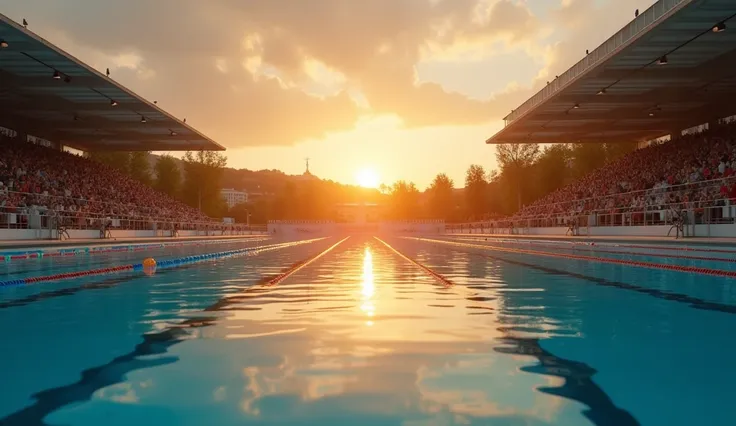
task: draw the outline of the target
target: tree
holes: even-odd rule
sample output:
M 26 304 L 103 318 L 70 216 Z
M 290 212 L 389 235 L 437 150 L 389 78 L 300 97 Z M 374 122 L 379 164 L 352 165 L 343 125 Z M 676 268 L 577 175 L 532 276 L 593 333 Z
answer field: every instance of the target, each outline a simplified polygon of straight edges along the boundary
M 156 189 L 173 197 L 178 197 L 181 184 L 181 172 L 175 159 L 169 155 L 163 155 L 157 158 L 155 166 L 156 177 L 155 184 Z
M 605 143 L 606 159 L 609 162 L 614 161 L 619 158 L 634 151 L 638 148 L 638 142 L 618 142 L 614 143 Z
M 187 151 L 183 157 L 185 176 L 185 182 L 182 192 L 185 202 L 194 207 L 198 208 L 210 216 L 215 217 L 222 216 L 227 209 L 224 201 L 220 194 L 222 177 L 227 158 L 223 155 L 213 151 L 199 151 L 195 152 Z
M 560 188 L 566 184 L 570 175 L 570 168 L 572 160 L 572 154 L 570 148 L 564 144 L 555 144 L 545 148 L 542 153 L 534 164 L 532 170 L 535 184 L 532 193 L 534 199 L 542 197 Z
M 118 170 L 125 174 L 129 174 L 130 156 L 130 152 L 109 151 L 105 152 L 99 151 L 90 151 L 85 155 L 90 159 L 105 164 Z
M 150 186 L 152 184 L 152 180 L 149 161 L 148 158 L 151 152 L 138 151 L 129 153 L 129 175 L 140 182 Z
M 539 155 L 539 148 L 538 144 L 529 143 L 531 144 L 499 144 L 496 148 L 496 157 L 503 174 L 515 190 L 517 201 L 517 208 L 521 210 L 522 202 L 522 196 L 524 184 L 524 173 L 528 167 L 532 165 Z
M 580 143 L 572 144 L 572 155 L 574 162 L 573 168 L 575 176 L 579 178 L 603 166 L 606 162 L 606 148 L 603 143 Z
M 401 180 L 396 182 L 391 186 L 389 194 L 389 213 L 392 219 L 415 219 L 421 217 L 421 213 L 419 205 L 419 192 L 414 183 Z
M 486 179 L 486 172 L 482 166 L 473 164 L 469 167 L 466 173 L 465 184 L 465 194 L 468 213 L 475 218 L 481 218 L 488 209 L 488 182 Z
M 452 216 L 455 206 L 453 190 L 454 188 L 454 182 L 446 174 L 440 173 L 435 177 L 427 191 L 429 197 L 429 211 L 432 218 L 439 219 L 449 220 Z

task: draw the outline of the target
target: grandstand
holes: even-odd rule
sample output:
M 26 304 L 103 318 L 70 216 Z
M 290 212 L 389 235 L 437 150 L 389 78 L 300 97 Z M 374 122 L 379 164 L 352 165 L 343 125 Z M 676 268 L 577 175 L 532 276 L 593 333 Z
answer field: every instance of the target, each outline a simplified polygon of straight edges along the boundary
M 63 151 L 68 147 L 85 152 L 106 151 L 224 150 L 224 148 L 189 125 L 173 117 L 153 103 L 146 100 L 0 13 L 0 214 L 0 229 L 50 228 L 53 223 L 83 228 L 97 226 L 101 221 L 132 229 L 151 229 L 154 223 L 167 222 L 181 226 L 194 223 L 212 223 L 203 214 L 108 167 Z
M 509 226 L 542 227 L 563 227 L 573 223 L 583 226 L 666 225 L 684 215 L 691 224 L 726 224 L 733 228 L 736 216 L 736 126 L 733 122 L 736 106 L 732 101 L 736 93 L 736 2 L 728 0 L 660 0 L 593 51 L 583 53 L 580 61 L 506 116 L 504 128 L 488 140 L 488 144 L 509 143 L 609 143 L 637 141 L 644 148 L 656 139 L 668 138 L 669 142 L 640 149 L 525 207 L 511 219 Z M 736 236 L 736 231 L 729 229 L 728 235 Z
M 730 0 L 659 0 L 600 46 L 586 54 L 581 52 L 581 60 L 504 118 L 505 127 L 486 143 L 545 143 L 645 141 L 668 135 L 678 135 L 685 129 L 736 114 L 736 107 L 730 99 L 736 94 L 736 23 L 732 23 L 736 10 L 736 3 Z

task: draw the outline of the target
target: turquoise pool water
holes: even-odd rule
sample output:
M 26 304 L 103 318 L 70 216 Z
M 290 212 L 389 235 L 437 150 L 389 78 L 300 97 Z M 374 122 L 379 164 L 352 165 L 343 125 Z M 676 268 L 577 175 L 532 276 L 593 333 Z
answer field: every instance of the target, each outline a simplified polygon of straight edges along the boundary
M 445 237 L 425 241 L 388 236 L 380 238 L 409 259 L 404 258 L 372 236 L 356 236 L 332 238 L 147 274 L 134 272 L 0 289 L 0 425 L 375 425 L 655 425 L 732 424 L 736 416 L 732 387 L 736 380 L 736 368 L 731 367 L 736 347 L 736 280 L 731 278 L 506 251 L 498 247 L 531 249 L 558 255 L 573 252 L 562 247 Z M 190 247 L 0 264 L 2 274 L 25 277 L 133 263 L 148 257 L 163 259 L 277 243 L 273 240 L 229 243 L 225 246 Z M 732 271 L 734 253 L 644 249 L 600 247 L 586 249 L 585 255 Z M 290 268 L 329 249 L 324 255 L 298 269 Z M 284 271 L 292 272 L 277 283 L 263 284 Z M 430 276 L 415 261 L 441 275 L 446 281 Z M 677 258 L 684 254 L 708 259 Z

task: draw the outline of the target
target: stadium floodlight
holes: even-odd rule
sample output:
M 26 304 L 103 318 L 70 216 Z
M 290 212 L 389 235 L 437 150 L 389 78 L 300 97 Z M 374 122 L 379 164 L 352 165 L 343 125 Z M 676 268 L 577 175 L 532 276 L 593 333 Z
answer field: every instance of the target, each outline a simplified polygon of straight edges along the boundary
M 141 116 L 141 118 L 140 122 L 142 123 L 146 123 L 147 121 L 145 117 L 146 116 Z
M 668 59 L 666 55 L 660 57 L 657 62 L 658 65 L 667 65 L 668 63 Z
M 597 95 L 605 95 L 607 92 L 605 88 L 601 89 L 598 93 L 597 91 Z
M 726 27 L 725 22 L 721 21 L 712 27 L 712 31 L 716 33 L 722 32 L 725 31 Z
M 0 39 L 0 48 L 7 48 L 9 47 L 9 43 L 3 39 Z
M 56 80 L 60 80 L 61 78 L 61 73 L 60 75 L 59 71 L 55 70 L 52 78 Z
M 576 103 L 573 107 L 573 109 L 579 109 L 580 107 L 580 105 Z
M 110 104 L 113 108 L 114 107 L 118 106 L 118 102 L 113 99 L 110 100 Z

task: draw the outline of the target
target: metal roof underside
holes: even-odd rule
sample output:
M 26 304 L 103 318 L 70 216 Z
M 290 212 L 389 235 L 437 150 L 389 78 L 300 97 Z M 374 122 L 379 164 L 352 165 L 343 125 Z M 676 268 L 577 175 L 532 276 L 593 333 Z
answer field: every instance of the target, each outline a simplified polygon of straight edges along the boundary
M 79 149 L 91 151 L 166 151 L 189 150 L 225 150 L 221 145 L 129 90 L 9 19 L 0 13 L 0 39 L 9 45 L 5 48 L 0 47 L 0 125 L 9 128 Z M 53 78 L 55 70 L 60 75 L 58 79 Z M 111 100 L 117 101 L 117 106 L 111 106 Z
M 694 126 L 736 114 L 736 18 L 736 0 L 660 0 L 605 43 L 506 117 L 506 126 L 486 143 L 551 143 L 644 141 L 675 133 Z M 713 26 L 724 20 L 727 30 L 718 33 L 711 31 Z M 666 54 L 667 65 L 659 65 L 656 60 Z M 605 94 L 597 94 L 605 88 Z

